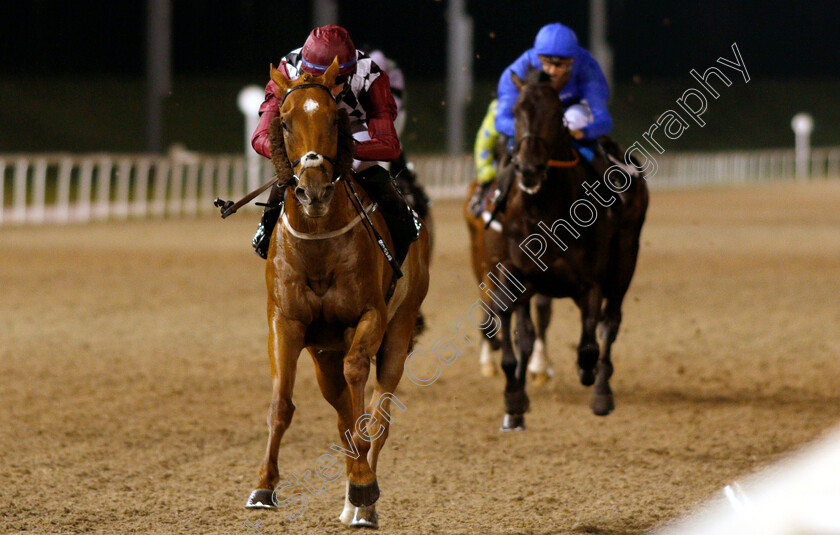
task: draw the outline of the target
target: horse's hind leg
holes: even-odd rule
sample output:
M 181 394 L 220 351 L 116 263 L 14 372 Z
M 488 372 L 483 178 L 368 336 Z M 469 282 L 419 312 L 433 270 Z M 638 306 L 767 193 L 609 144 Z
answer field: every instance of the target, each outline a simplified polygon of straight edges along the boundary
M 595 381 L 595 369 L 599 359 L 600 349 L 596 336 L 596 330 L 601 318 L 602 294 L 601 288 L 597 285 L 593 285 L 583 296 L 576 301 L 581 312 L 582 324 L 582 334 L 578 349 L 578 372 L 581 383 L 586 386 L 591 386 Z
M 279 479 L 277 462 L 280 442 L 291 422 L 295 407 L 292 402 L 292 396 L 296 373 L 297 361 L 303 345 L 303 328 L 293 323 L 282 323 L 269 320 L 269 346 L 272 380 L 272 397 L 267 418 L 268 431 L 269 431 L 265 457 L 260 469 L 258 485 L 246 501 L 246 508 L 270 508 L 275 506 L 273 490 Z
M 519 359 L 514 351 L 510 335 L 511 317 L 510 313 L 501 315 L 502 327 L 502 368 L 506 376 L 505 403 L 506 414 L 503 420 L 501 431 L 520 430 L 525 430 L 524 415 L 529 408 L 529 400 L 525 389 L 528 361 L 533 349 L 535 335 L 534 328 L 530 315 L 530 303 L 528 301 L 516 305 L 515 309 L 517 321 L 516 330 L 516 339 Z
M 553 371 L 546 350 L 546 333 L 551 317 L 551 298 L 538 293 L 535 297 L 536 323 L 536 339 L 534 343 L 534 347 L 528 367 L 528 371 L 531 375 L 535 386 L 543 386 L 553 375 Z

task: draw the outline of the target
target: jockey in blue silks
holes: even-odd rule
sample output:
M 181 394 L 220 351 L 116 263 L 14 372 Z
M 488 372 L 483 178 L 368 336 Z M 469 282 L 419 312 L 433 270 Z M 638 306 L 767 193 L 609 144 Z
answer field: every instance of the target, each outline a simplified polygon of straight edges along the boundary
M 533 47 L 525 52 L 503 72 L 498 84 L 498 108 L 494 126 L 499 133 L 508 137 L 508 149 L 513 148 L 514 128 L 513 107 L 519 93 L 510 76 L 512 71 L 524 80 L 530 67 L 546 71 L 566 110 L 563 118 L 581 153 L 587 160 L 592 161 L 597 138 L 609 132 L 612 127 L 612 120 L 607 108 L 609 89 L 601 68 L 589 52 L 579 46 L 575 32 L 558 22 L 544 26 L 538 33 Z

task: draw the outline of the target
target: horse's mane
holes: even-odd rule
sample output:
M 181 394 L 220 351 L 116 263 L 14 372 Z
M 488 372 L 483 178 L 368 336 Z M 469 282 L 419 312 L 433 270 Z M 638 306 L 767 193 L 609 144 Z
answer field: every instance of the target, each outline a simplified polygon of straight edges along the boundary
M 550 76 L 541 69 L 530 68 L 526 74 L 526 82 L 530 84 L 537 84 L 550 82 Z
M 276 175 L 279 179 L 278 185 L 284 186 L 293 181 L 293 171 L 285 147 L 281 118 L 277 116 L 271 123 L 269 127 L 269 134 L 271 159 Z M 354 142 L 350 125 L 349 116 L 346 110 L 338 108 L 338 151 L 336 159 L 336 176 L 345 176 L 350 170 L 352 166 L 354 150 Z

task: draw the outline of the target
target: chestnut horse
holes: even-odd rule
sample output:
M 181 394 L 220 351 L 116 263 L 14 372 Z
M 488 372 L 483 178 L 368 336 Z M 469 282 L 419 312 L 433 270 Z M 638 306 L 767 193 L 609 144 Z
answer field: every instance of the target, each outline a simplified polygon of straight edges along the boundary
M 633 178 L 623 166 L 622 184 L 612 183 L 618 173 L 606 173 L 606 177 L 597 176 L 592 167 L 583 163 L 563 122 L 564 107 L 543 72 L 529 71 L 527 83 L 512 73 L 512 79 L 520 92 L 514 107 L 515 125 L 515 146 L 510 164 L 500 171 L 500 177 L 512 180 L 501 221 L 501 233 L 485 232 L 476 254 L 486 255 L 481 267 L 503 282 L 508 272 L 525 288 L 508 307 L 487 299 L 502 323 L 499 332 L 502 354 L 502 368 L 506 377 L 504 430 L 524 429 L 524 414 L 530 407 L 525 385 L 530 356 L 534 349 L 535 331 L 530 312 L 530 298 L 539 294 L 553 298 L 571 297 L 579 308 L 582 320 L 582 332 L 577 352 L 578 375 L 582 384 L 595 387 L 591 407 L 595 415 L 608 415 L 615 407 L 609 380 L 613 372 L 611 349 L 617 336 L 622 318 L 621 306 L 635 270 L 639 247 L 639 239 L 648 204 L 648 189 L 640 173 Z M 542 299 L 538 311 L 540 322 L 547 324 L 550 307 L 549 299 Z M 516 315 L 515 341 L 511 336 L 512 313 Z M 599 326 L 602 341 L 600 346 L 595 334 Z M 494 290 L 493 282 L 485 276 L 485 284 Z M 593 188 L 599 196 L 590 195 Z
M 370 221 L 394 250 L 383 217 L 350 173 L 353 150 L 346 113 L 339 111 L 331 92 L 338 69 L 337 59 L 321 77 L 305 74 L 291 82 L 271 66 L 271 79 L 277 84 L 280 111 L 271 128 L 272 160 L 282 183 L 289 182 L 285 211 L 272 234 L 266 270 L 269 359 L 273 386 L 268 418 L 268 442 L 257 485 L 245 506 L 253 508 L 277 506 L 272 490 L 279 481 L 278 452 L 283 433 L 288 429 L 295 409 L 292 400 L 298 358 L 304 347 L 310 352 L 321 392 L 338 413 L 338 434 L 347 453 L 345 506 L 339 518 L 345 524 L 356 527 L 378 527 L 374 505 L 379 495 L 376 473 L 378 456 L 388 435 L 390 403 L 403 371 L 419 310 L 428 288 L 429 238 L 424 228 L 401 267 L 403 274 L 387 300 L 395 273 L 371 236 Z M 372 398 L 366 411 L 365 388 L 374 356 L 376 367 Z M 354 190 L 361 196 L 361 207 L 356 199 Z M 370 220 L 360 213 L 362 205 Z

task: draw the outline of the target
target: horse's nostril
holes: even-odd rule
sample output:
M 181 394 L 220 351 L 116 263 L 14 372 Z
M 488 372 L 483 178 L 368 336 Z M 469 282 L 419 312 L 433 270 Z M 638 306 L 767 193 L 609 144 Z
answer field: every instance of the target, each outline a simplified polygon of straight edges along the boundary
M 307 197 L 305 189 L 299 186 L 295 188 L 295 195 L 300 199 L 306 199 Z
M 326 195 L 330 195 L 333 193 L 334 187 L 332 184 L 325 186 L 324 190 Z

